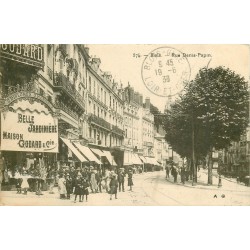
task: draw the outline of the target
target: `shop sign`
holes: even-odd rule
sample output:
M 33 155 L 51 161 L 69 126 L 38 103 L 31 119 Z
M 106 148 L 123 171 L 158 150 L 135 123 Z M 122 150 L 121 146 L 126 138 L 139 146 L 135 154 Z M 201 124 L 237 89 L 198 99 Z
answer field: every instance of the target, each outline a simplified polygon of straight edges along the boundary
M 44 64 L 44 49 L 42 45 L 32 44 L 1 44 L 0 47 L 0 57 L 3 58 L 21 63 L 29 65 L 40 68 L 43 68 Z
M 56 117 L 53 117 L 51 113 L 48 113 L 35 111 L 30 108 L 23 110 L 24 109 L 10 110 L 6 113 L 2 112 L 1 115 L 1 150 L 12 151 L 40 152 L 51 152 L 55 153 L 58 152 L 58 121 Z

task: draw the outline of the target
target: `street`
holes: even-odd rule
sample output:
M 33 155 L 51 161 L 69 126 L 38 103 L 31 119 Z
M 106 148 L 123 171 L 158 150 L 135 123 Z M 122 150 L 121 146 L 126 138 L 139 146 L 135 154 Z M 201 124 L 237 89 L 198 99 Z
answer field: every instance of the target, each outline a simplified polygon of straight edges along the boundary
M 58 205 L 69 206 L 73 205 L 82 206 L 95 206 L 97 205 L 108 206 L 112 205 L 117 206 L 175 206 L 185 205 L 189 206 L 196 205 L 216 205 L 220 206 L 243 205 L 250 205 L 250 188 L 224 179 L 222 181 L 223 186 L 219 189 L 216 184 L 217 178 L 214 177 L 214 186 L 206 186 L 202 181 L 206 179 L 206 175 L 203 171 L 198 172 L 198 184 L 193 187 L 189 181 L 185 185 L 181 184 L 179 176 L 178 177 L 178 183 L 173 183 L 173 179 L 171 176 L 167 181 L 164 170 L 157 172 L 151 172 L 140 174 L 135 174 L 133 178 L 134 184 L 133 191 L 128 191 L 127 182 L 126 179 L 125 192 L 118 192 L 118 199 L 114 199 L 110 200 L 109 194 L 103 192 L 103 193 L 90 194 L 88 198 L 88 202 L 84 201 L 83 203 L 74 203 L 74 199 L 72 194 L 70 200 L 60 200 L 56 186 L 54 189 L 55 194 L 50 194 L 47 192 L 43 192 L 43 195 L 39 196 L 29 192 L 27 196 L 18 194 L 14 191 L 3 191 L 1 194 L 1 200 L 0 205 L 8 205 L 12 206 L 17 205 L 37 205 L 35 206 L 46 205 L 51 206 Z

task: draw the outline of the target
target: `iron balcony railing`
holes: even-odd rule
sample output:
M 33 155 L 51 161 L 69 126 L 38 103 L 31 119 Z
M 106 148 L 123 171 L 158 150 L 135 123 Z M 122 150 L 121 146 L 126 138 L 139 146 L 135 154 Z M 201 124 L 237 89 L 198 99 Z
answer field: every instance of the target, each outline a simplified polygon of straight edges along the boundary
M 89 118 L 89 122 L 94 123 L 97 125 L 98 125 L 109 130 L 111 129 L 111 124 L 102 118 L 99 117 L 93 114 L 90 114 Z
M 59 73 L 55 73 L 54 76 L 55 81 L 54 82 L 54 87 L 60 89 L 61 89 L 67 94 L 84 110 L 85 110 L 85 102 L 83 99 L 83 98 L 66 76 L 62 73 L 61 72 Z
M 117 126 L 114 126 L 113 124 L 112 128 L 112 132 L 119 135 L 120 136 L 124 136 L 124 131 Z
M 78 114 L 71 109 L 62 102 L 56 102 L 55 104 L 56 108 L 57 108 L 63 111 L 69 115 L 73 118 L 78 121 L 78 117 L 79 118 Z

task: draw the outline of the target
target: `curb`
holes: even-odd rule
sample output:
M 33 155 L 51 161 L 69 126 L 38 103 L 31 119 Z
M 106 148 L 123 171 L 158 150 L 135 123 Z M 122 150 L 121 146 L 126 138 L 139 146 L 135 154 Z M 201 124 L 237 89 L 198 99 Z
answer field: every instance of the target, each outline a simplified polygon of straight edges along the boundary
M 214 186 L 209 186 L 209 185 L 205 187 L 202 187 L 198 185 L 192 186 L 184 184 L 179 183 L 175 183 L 169 180 L 170 179 L 165 179 L 165 180 L 174 185 L 182 186 L 190 188 L 193 188 L 207 190 L 216 190 L 231 191 L 243 192 L 247 192 L 247 189 L 246 191 L 231 189 L 221 189 L 220 187 Z M 235 184 L 237 184 L 236 182 Z

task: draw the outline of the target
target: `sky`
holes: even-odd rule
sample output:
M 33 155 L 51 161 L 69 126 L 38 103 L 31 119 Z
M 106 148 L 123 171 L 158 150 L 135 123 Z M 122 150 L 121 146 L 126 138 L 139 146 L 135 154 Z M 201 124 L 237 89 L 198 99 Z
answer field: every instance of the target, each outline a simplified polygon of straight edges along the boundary
M 177 45 L 152 45 L 136 44 L 138 45 L 114 44 L 105 45 L 97 44 L 88 44 L 90 56 L 101 58 L 101 69 L 104 71 L 109 71 L 117 82 L 122 83 L 124 87 L 128 85 L 128 81 L 132 87 L 133 86 L 135 90 L 143 94 L 144 99 L 149 97 L 153 105 L 157 106 L 163 112 L 168 97 L 161 97 L 149 91 L 146 87 L 142 77 L 142 67 L 145 57 L 153 51 L 162 47 L 170 47 L 177 51 L 190 55 L 187 59 L 190 66 L 190 75 L 189 79 L 192 80 L 198 72 L 200 68 L 206 67 L 209 63 L 209 68 L 213 68 L 219 66 L 223 66 L 232 70 L 244 77 L 246 81 L 249 81 L 249 72 L 250 68 L 249 57 L 249 45 L 194 45 L 190 44 L 184 45 L 179 44 Z M 201 56 L 203 55 L 209 55 L 207 56 Z

